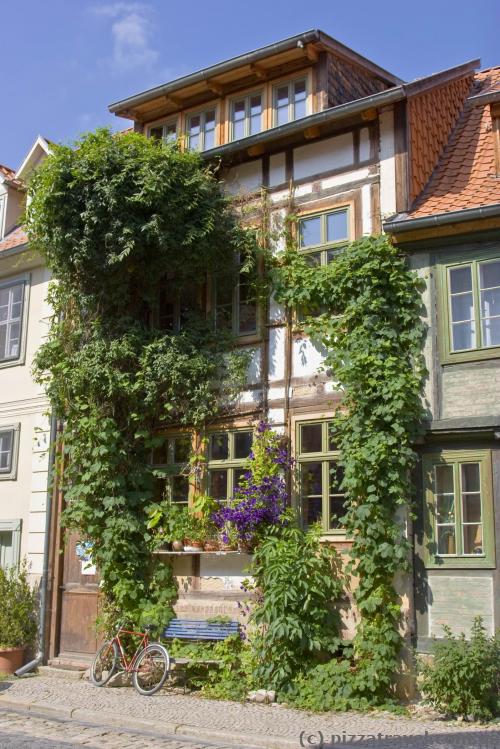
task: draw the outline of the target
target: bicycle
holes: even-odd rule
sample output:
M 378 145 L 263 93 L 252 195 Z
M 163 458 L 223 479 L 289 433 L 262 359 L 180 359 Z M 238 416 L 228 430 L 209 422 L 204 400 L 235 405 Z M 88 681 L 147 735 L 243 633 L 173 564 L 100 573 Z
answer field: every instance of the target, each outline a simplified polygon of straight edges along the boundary
M 144 633 L 125 629 L 120 624 L 113 638 L 102 645 L 95 656 L 90 671 L 90 678 L 93 684 L 100 687 L 105 686 L 116 672 L 120 670 L 128 674 L 132 674 L 132 683 L 134 687 L 141 695 L 150 696 L 159 691 L 166 681 L 170 668 L 170 658 L 167 650 L 160 642 L 149 642 L 149 634 L 152 630 L 153 626 L 146 626 Z M 130 635 L 142 638 L 134 654 L 129 660 L 120 639 L 120 635 Z

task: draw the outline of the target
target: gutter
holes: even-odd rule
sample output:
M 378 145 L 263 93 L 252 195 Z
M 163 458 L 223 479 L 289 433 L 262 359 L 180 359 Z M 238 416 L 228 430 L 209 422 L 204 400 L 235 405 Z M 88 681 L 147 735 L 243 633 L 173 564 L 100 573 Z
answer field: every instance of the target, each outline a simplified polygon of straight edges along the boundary
M 0 249 L 0 260 L 5 257 L 9 257 L 14 256 L 23 252 L 28 248 L 28 243 L 23 243 L 25 244 L 15 246 L 11 248 L 4 250 Z
M 383 222 L 383 228 L 386 233 L 396 234 L 416 230 L 444 226 L 449 224 L 496 217 L 500 217 L 500 203 L 468 209 L 466 209 L 412 219 L 397 218 L 391 221 Z
M 219 156 L 224 156 L 247 149 L 255 145 L 261 144 L 303 131 L 304 129 L 339 121 L 347 117 L 359 114 L 367 109 L 385 106 L 405 99 L 404 86 L 398 86 L 367 97 L 326 109 L 319 112 L 282 125 L 265 130 L 260 133 L 201 152 L 202 158 L 209 159 Z
M 109 105 L 108 109 L 111 113 L 139 105 L 155 97 L 172 93 L 177 90 L 197 83 L 206 81 L 240 66 L 254 62 L 266 57 L 297 47 L 299 42 L 305 45 L 310 43 L 319 42 L 321 38 L 320 30 L 311 30 L 303 33 L 255 50 L 203 69 L 165 84 L 153 88 Z
M 26 664 L 16 671 L 15 675 L 20 677 L 32 670 L 42 663 L 45 659 L 46 621 L 46 608 L 48 585 L 49 566 L 50 536 L 50 532 L 52 516 L 52 503 L 53 481 L 56 447 L 57 425 L 57 419 L 53 411 L 51 416 L 50 437 L 50 446 L 48 472 L 47 480 L 46 507 L 45 529 L 44 544 L 44 563 L 41 583 L 40 588 L 39 611 L 39 652 L 35 659 Z

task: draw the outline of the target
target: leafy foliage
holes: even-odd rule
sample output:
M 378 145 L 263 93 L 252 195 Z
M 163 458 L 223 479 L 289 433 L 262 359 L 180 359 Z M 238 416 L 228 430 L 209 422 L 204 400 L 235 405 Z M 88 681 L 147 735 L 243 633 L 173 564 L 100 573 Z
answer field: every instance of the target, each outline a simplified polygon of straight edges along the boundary
M 305 533 L 297 524 L 290 510 L 287 522 L 281 526 L 271 526 L 255 552 L 251 569 L 253 585 L 260 598 L 250 614 L 250 622 L 253 628 L 250 640 L 255 655 L 254 682 L 259 685 L 284 691 L 295 675 L 307 665 L 337 651 L 339 644 L 337 615 L 334 609 L 334 601 L 341 595 L 342 579 L 338 571 L 339 562 L 334 548 L 320 544 L 320 529 L 312 528 Z
M 488 637 L 481 617 L 475 617 L 471 630 L 470 639 L 466 639 L 465 634 L 454 636 L 449 627 L 443 627 L 446 636 L 442 642 L 435 642 L 433 648 L 433 662 L 426 664 L 422 667 L 423 679 L 421 685 L 421 690 L 426 700 L 443 712 L 450 715 L 483 720 L 487 720 L 500 713 L 500 632 L 494 637 Z
M 26 564 L 22 564 L 19 569 L 12 567 L 5 570 L 0 566 L 0 600 L 2 604 L 0 608 L 0 648 L 6 648 L 35 647 L 38 626 L 37 619 L 37 594 L 35 589 L 31 587 L 28 581 Z
M 202 427 L 217 414 L 228 410 L 241 386 L 248 362 L 248 353 L 230 351 L 230 338 L 216 333 L 194 306 L 177 335 L 158 329 L 155 310 L 160 290 L 168 283 L 171 303 L 223 266 L 227 271 L 220 283 L 234 284 L 235 252 L 244 258 L 256 248 L 252 232 L 242 230 L 217 181 L 201 162 L 198 155 L 132 133 L 117 137 L 103 129 L 82 137 L 73 147 L 57 146 L 36 173 L 31 185 L 27 227 L 31 245 L 43 255 L 57 283 L 52 286 L 50 300 L 54 311 L 49 336 L 37 355 L 35 371 L 39 381 L 44 384 L 56 413 L 64 422 L 62 473 L 66 502 L 64 522 L 92 542 L 93 556 L 103 578 L 103 591 L 111 600 L 110 610 L 117 609 L 130 620 L 167 622 L 176 593 L 171 571 L 151 554 L 150 508 L 153 500 L 153 472 L 149 465 L 152 447 L 158 446 L 157 426 L 174 423 Z
M 402 641 L 400 631 L 401 601 L 394 588 L 395 574 L 408 568 L 409 546 L 397 517 L 398 508 L 406 504 L 412 495 L 410 473 L 416 457 L 411 444 L 424 417 L 421 396 L 426 371 L 422 354 L 423 326 L 420 315 L 422 282 L 408 269 L 406 261 L 386 237 L 367 237 L 351 244 L 330 265 L 311 267 L 297 251 L 292 234 L 289 230 L 287 248 L 278 259 L 274 273 L 274 283 L 277 299 L 291 308 L 315 310 L 318 314 L 306 317 L 304 328 L 326 351 L 325 367 L 339 384 L 343 399 L 334 422 L 335 438 L 340 447 L 345 474 L 343 488 L 347 494 L 347 512 L 342 520 L 348 536 L 353 539 L 351 569 L 360 580 L 354 598 L 361 616 L 354 641 L 354 668 L 348 672 L 354 695 L 371 703 L 384 702 L 391 692 L 394 673 L 398 668 Z

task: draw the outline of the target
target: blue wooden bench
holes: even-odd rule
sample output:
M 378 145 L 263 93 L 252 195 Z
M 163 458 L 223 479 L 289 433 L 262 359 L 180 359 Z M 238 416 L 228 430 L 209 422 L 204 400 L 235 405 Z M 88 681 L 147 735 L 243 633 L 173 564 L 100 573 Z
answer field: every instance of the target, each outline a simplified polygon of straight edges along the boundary
M 175 639 L 189 641 L 222 641 L 230 636 L 239 634 L 239 624 L 237 621 L 221 622 L 211 622 L 204 620 L 182 619 L 173 619 L 163 631 L 162 638 L 171 640 Z M 176 671 L 182 672 L 184 676 L 184 692 L 186 691 L 187 681 L 187 666 L 194 660 L 190 658 L 179 658 L 173 657 L 170 662 L 174 664 Z M 212 665 L 219 665 L 221 661 L 215 660 L 203 660 L 203 664 L 208 667 Z
M 223 640 L 232 635 L 239 634 L 239 624 L 237 621 L 223 622 L 211 622 L 204 620 L 182 619 L 173 619 L 164 630 L 162 636 L 166 639 L 172 639 L 202 641 L 210 641 Z

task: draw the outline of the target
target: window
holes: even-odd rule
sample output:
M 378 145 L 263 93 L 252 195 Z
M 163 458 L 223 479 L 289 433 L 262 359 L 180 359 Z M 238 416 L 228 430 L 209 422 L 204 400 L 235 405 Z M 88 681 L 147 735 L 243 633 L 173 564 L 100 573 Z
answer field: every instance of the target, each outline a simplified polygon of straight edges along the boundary
M 0 426 L 0 480 L 15 480 L 17 471 L 17 460 L 20 424 L 12 426 Z
M 482 352 L 484 357 L 493 347 L 500 347 L 500 258 L 493 258 L 451 265 L 445 268 L 446 309 L 447 329 L 445 333 L 445 354 L 456 360 L 468 358 L 467 352 L 473 351 Z
M 424 468 L 426 499 L 426 545 L 427 557 L 430 564 L 442 564 L 451 563 L 456 566 L 466 563 L 470 566 L 484 566 L 491 558 L 493 545 L 492 534 L 491 499 L 491 463 L 489 451 L 465 452 L 448 451 L 437 456 L 432 456 L 424 458 Z
M 274 125 L 279 126 L 306 116 L 307 114 L 307 89 L 306 78 L 280 84 L 274 88 Z
M 238 430 L 212 433 L 209 435 L 208 448 L 208 470 L 207 493 L 220 502 L 225 502 L 233 496 L 234 490 L 239 484 L 246 472 L 245 463 L 251 451 L 253 439 L 253 430 Z
M 188 148 L 192 150 L 198 150 L 203 151 L 213 148 L 215 144 L 216 112 L 214 108 L 209 110 L 189 116 L 187 122 Z
M 0 520 L 0 568 L 5 569 L 12 566 L 18 565 L 20 556 L 21 524 L 21 519 L 13 520 Z
M 191 434 L 185 434 L 168 437 L 161 447 L 153 451 L 153 465 L 169 474 L 164 477 L 157 477 L 155 481 L 155 497 L 158 501 L 167 498 L 176 503 L 184 505 L 188 505 L 190 481 L 190 466 L 189 461 L 192 449 Z
M 161 287 L 158 295 L 157 318 L 156 324 L 162 330 L 169 332 L 176 333 L 186 326 L 190 316 L 201 312 L 199 302 L 199 298 L 200 290 L 198 284 L 193 284 L 186 286 L 180 290 L 172 281 L 166 281 Z
M 148 131 L 149 137 L 158 140 L 163 140 L 169 143 L 175 142 L 177 137 L 177 128 L 176 121 L 169 121 L 171 122 L 160 123 L 150 127 Z
M 237 140 L 261 132 L 262 128 L 262 123 L 263 105 L 261 93 L 256 93 L 234 100 L 231 105 L 231 140 Z
M 327 212 L 300 218 L 298 222 L 298 237 L 299 251 L 307 256 L 307 261 L 312 265 L 325 265 L 332 261 L 350 239 L 349 218 L 349 208 L 344 207 Z
M 255 291 L 252 277 L 246 273 L 240 273 L 238 282 L 230 284 L 226 277 L 220 277 L 219 284 L 217 277 L 214 282 L 214 296 L 215 324 L 217 330 L 229 330 L 235 335 L 241 336 L 255 334 L 257 330 L 257 302 L 255 296 Z
M 21 340 L 23 309 L 24 292 L 25 282 L 17 282 L 10 285 L 5 285 L 0 288 L 0 363 L 17 360 L 21 357 Z
M 311 422 L 300 422 L 297 426 L 297 452 L 299 507 L 304 527 L 317 522 L 321 523 L 324 532 L 331 533 L 342 531 L 341 519 L 345 513 L 345 494 L 342 488 L 344 473 L 343 469 L 339 464 L 339 451 L 331 436 L 331 421 L 315 421 Z

